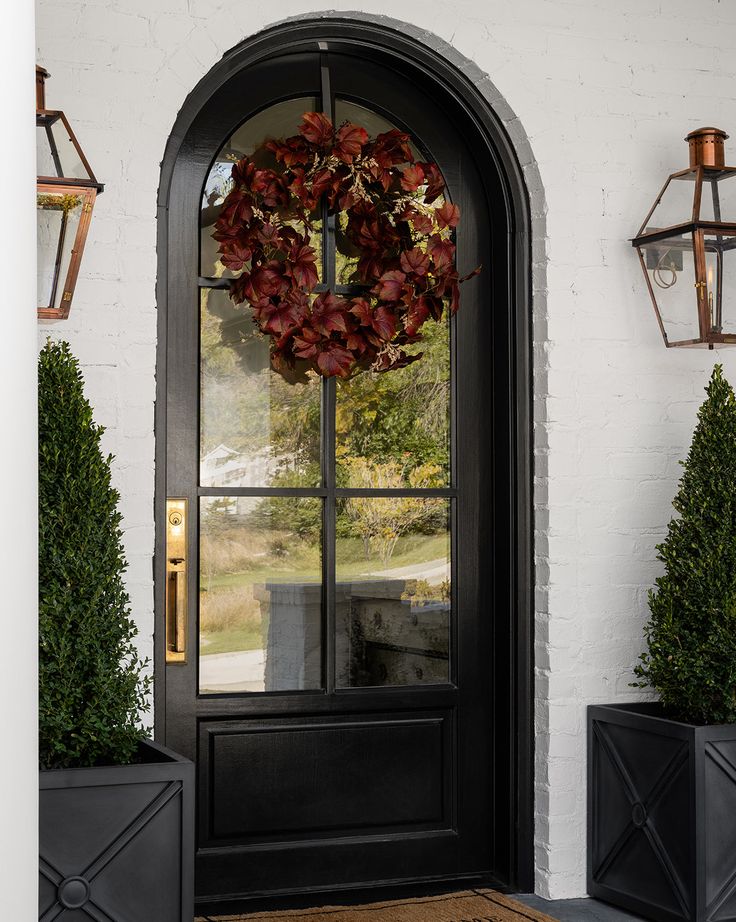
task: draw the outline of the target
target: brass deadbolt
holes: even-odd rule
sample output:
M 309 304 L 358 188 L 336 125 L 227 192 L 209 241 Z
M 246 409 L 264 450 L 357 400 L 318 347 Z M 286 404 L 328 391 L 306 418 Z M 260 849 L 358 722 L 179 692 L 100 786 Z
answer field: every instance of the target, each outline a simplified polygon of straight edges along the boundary
M 181 511 L 177 510 L 172 510 L 169 514 L 169 524 L 173 527 L 177 527 L 182 525 L 183 519 L 183 515 Z

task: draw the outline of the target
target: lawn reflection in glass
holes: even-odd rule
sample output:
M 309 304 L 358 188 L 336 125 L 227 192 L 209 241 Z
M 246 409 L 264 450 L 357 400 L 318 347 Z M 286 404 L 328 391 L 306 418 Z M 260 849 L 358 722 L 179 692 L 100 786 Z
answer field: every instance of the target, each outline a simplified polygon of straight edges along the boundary
M 449 648 L 451 601 L 450 530 L 450 499 L 392 496 L 387 497 L 352 497 L 339 501 L 337 521 L 337 587 L 336 596 L 337 634 L 337 682 L 340 687 L 393 686 L 449 683 Z
M 321 688 L 321 537 L 322 499 L 314 498 L 272 497 L 210 497 L 200 500 L 200 582 L 199 693 L 262 692 Z

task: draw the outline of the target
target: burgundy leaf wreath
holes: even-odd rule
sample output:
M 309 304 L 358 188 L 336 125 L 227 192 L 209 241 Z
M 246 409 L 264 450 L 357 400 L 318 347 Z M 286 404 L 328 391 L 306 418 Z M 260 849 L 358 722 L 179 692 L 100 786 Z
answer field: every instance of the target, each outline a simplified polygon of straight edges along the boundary
M 453 231 L 460 219 L 459 207 L 444 199 L 445 183 L 436 163 L 415 161 L 407 134 L 395 129 L 371 139 L 363 127 L 347 122 L 336 129 L 324 113 L 306 112 L 296 135 L 282 140 L 268 140 L 250 156 L 240 159 L 232 168 L 232 187 L 225 200 L 213 231 L 223 266 L 239 274 L 231 283 L 230 296 L 236 304 L 249 303 L 257 329 L 271 338 L 272 367 L 294 381 L 311 369 L 324 376 L 348 377 L 360 368 L 381 371 L 404 367 L 422 356 L 405 352 L 405 346 L 421 341 L 421 328 L 427 319 L 440 320 L 447 305 L 453 314 L 459 307 L 459 284 L 481 270 L 460 278 L 456 270 Z M 356 296 L 338 296 L 329 290 L 313 293 L 319 282 L 316 250 L 310 243 L 323 199 L 331 216 L 340 213 L 338 250 L 358 260 L 354 277 L 362 288 Z

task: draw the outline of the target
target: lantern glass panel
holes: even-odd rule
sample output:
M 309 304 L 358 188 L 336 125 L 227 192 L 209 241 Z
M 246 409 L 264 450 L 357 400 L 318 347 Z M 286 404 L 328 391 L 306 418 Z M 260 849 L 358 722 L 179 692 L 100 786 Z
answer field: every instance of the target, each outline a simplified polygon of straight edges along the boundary
M 685 173 L 671 176 L 657 204 L 640 233 L 651 233 L 657 230 L 691 222 L 693 218 L 693 210 L 696 185 L 697 171 L 693 170 Z
M 37 117 L 37 176 L 42 177 L 60 177 L 76 180 L 88 180 L 92 178 L 83 161 L 72 133 L 61 112 L 51 112 L 46 115 Z
M 700 220 L 717 222 L 736 223 L 736 169 L 726 169 L 722 170 L 704 170 L 700 215 Z
M 716 234 L 704 234 L 707 295 L 711 330 L 716 333 L 736 335 L 736 235 Z
M 700 334 L 696 302 L 694 245 L 692 234 L 677 235 L 653 242 L 642 243 L 640 249 L 650 288 L 656 302 L 669 344 L 698 339 Z
M 64 294 L 65 284 L 83 211 L 84 199 L 83 195 L 60 190 L 59 192 L 42 191 L 37 194 L 37 270 L 38 306 L 42 308 L 59 308 Z

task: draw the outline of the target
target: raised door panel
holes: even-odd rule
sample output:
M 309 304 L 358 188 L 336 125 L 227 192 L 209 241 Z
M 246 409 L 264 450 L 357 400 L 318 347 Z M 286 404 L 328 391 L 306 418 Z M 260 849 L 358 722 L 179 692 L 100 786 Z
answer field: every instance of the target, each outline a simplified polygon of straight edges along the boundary
M 381 715 L 361 714 L 296 719 L 203 722 L 200 728 L 200 753 L 202 800 L 207 805 L 200 829 L 200 848 L 215 847 L 226 844 L 285 841 L 340 836 L 359 837 L 407 831 L 449 829 L 452 824 L 451 792 L 453 711 Z

